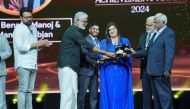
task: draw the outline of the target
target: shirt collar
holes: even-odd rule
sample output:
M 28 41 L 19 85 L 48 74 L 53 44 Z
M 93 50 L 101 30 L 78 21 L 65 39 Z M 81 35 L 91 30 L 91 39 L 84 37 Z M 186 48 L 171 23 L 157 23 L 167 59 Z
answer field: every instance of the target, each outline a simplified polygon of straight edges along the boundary
M 94 40 L 97 38 L 95 37 L 90 34 L 88 35 Z
M 159 33 L 160 33 L 167 27 L 166 26 L 162 27 L 159 31 L 156 32 Z
M 28 25 L 27 27 L 21 20 L 21 22 L 20 25 L 21 23 L 24 27 L 28 28 Z M 30 28 L 32 28 L 33 22 L 29 27 Z
M 152 33 L 148 33 L 147 32 L 148 36 L 150 35 L 151 36 L 154 36 L 152 35 L 156 33 L 155 29 Z

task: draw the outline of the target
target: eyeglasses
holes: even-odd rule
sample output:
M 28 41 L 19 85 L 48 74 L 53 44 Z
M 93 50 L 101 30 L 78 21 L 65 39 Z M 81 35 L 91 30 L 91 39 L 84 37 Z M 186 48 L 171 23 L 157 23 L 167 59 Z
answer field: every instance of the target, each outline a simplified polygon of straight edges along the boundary
M 29 19 L 33 18 L 33 16 L 24 16 L 26 17 L 22 16 L 24 17 L 22 18 Z
M 150 24 L 149 24 L 145 24 L 145 26 L 154 26 Z
M 84 23 L 88 23 L 88 20 L 78 20 Z

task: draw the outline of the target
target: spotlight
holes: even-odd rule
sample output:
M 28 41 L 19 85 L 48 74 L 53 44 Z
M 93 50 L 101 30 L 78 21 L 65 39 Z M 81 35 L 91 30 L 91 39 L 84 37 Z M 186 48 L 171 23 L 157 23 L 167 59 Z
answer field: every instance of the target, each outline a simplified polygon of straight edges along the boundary
M 48 84 L 42 84 L 40 88 L 40 92 L 37 96 L 36 98 L 36 102 L 39 102 L 37 103 L 42 102 L 43 97 L 45 96 L 45 92 L 43 91 L 47 91 L 49 89 Z
M 15 104 L 16 104 L 18 100 L 17 98 L 18 94 L 16 94 L 13 96 L 12 103 Z
M 180 98 L 180 96 L 185 92 L 183 90 L 179 90 L 181 91 L 177 91 L 174 95 L 175 100 L 176 99 Z M 182 87 L 185 88 L 189 86 L 190 84 L 190 82 L 186 82 L 185 85 L 184 83 Z
M 16 104 L 17 102 L 17 98 L 13 98 L 12 101 L 13 104 Z
M 38 103 L 42 102 L 42 98 L 41 97 L 37 97 L 36 100 Z
M 184 91 L 179 91 L 174 94 L 174 98 L 177 99 L 182 95 Z
M 175 94 L 174 97 L 176 99 L 180 98 L 179 97 L 179 95 Z

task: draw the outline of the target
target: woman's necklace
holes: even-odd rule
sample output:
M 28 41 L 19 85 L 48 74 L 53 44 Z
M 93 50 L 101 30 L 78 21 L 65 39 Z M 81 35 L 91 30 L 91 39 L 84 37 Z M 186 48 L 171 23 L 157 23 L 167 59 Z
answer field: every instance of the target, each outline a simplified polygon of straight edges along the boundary
M 118 37 L 113 38 L 111 39 L 113 44 L 114 45 L 118 45 Z

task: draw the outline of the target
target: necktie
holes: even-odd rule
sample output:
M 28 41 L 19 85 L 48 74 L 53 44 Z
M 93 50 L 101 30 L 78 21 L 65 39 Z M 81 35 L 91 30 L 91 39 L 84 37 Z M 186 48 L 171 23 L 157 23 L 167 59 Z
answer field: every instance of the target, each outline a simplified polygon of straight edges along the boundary
M 146 47 L 147 48 L 151 39 L 151 34 L 148 34 L 146 40 L 145 48 Z
M 149 45 L 153 44 L 154 39 L 157 33 L 155 32 L 152 36 L 150 41 L 149 42 L 148 46 L 151 46 Z
M 97 47 L 99 46 L 98 39 L 96 38 L 94 38 L 94 41 Z
M 160 33 L 158 30 L 156 33 L 155 31 L 155 36 L 153 40 L 153 43 L 159 35 Z

